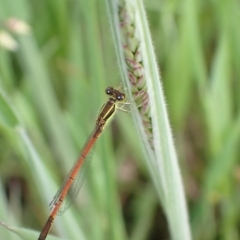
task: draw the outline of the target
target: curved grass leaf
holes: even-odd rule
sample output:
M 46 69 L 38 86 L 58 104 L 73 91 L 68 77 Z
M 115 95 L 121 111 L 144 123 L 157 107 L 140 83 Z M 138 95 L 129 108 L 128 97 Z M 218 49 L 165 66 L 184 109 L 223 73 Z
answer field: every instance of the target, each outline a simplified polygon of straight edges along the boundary
M 17 117 L 6 95 L 0 87 L 0 121 L 2 125 L 10 127 L 14 127 L 19 124 L 18 118 Z
M 4 227 L 17 235 L 23 240 L 29 240 L 38 239 L 39 235 L 39 232 L 28 229 L 18 227 L 10 226 L 3 222 L 0 222 L 0 224 L 3 228 Z M 60 238 L 49 235 L 47 239 L 50 240 L 62 240 L 64 239 Z
M 146 160 L 169 224 L 170 234 L 174 240 L 186 240 L 191 239 L 190 229 L 188 221 L 188 217 L 184 192 L 171 131 L 162 87 L 160 82 L 160 78 L 147 21 L 145 12 L 142 1 L 109 1 L 107 3 L 109 7 L 110 18 L 112 22 L 113 33 L 119 61 L 122 72 L 124 83 L 127 88 L 129 96 L 132 102 L 137 97 L 139 106 L 133 109 L 133 114 L 135 122 L 140 134 L 144 149 L 147 154 Z

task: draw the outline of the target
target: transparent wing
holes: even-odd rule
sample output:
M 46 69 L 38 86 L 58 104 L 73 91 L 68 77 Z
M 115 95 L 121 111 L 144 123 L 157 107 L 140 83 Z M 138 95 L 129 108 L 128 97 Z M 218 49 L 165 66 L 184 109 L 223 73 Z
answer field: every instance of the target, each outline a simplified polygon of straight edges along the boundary
M 57 215 L 62 215 L 69 207 L 71 205 L 78 194 L 82 186 L 86 176 L 86 173 L 88 169 L 92 158 L 93 152 L 92 150 L 85 159 L 76 177 L 73 181 L 71 185 L 65 198 L 64 199 L 63 203 L 62 203 Z M 68 175 L 63 182 L 60 188 L 55 195 L 53 199 L 49 205 L 50 206 L 50 210 L 52 210 L 59 200 L 59 198 L 63 189 L 64 189 L 68 179 L 70 175 L 76 164 L 76 162 Z

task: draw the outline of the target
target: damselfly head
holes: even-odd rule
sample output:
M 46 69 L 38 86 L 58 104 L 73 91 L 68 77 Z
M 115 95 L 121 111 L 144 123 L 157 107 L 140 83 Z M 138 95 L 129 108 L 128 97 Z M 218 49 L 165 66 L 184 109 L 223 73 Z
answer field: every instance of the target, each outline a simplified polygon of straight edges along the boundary
M 122 101 L 125 100 L 125 94 L 117 90 L 112 87 L 107 87 L 105 91 L 107 95 L 109 95 L 114 98 L 114 99 L 118 101 Z

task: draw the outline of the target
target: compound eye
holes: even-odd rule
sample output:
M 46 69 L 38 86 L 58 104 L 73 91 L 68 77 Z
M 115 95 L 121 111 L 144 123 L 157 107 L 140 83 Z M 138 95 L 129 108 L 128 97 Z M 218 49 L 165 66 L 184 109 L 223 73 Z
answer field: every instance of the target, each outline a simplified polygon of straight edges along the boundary
M 107 89 L 106 87 L 105 93 L 108 95 L 112 95 L 112 90 L 113 88 L 112 87 L 108 87 Z
M 125 98 L 125 94 L 121 93 L 121 94 L 117 96 L 117 100 L 120 101 L 124 100 Z

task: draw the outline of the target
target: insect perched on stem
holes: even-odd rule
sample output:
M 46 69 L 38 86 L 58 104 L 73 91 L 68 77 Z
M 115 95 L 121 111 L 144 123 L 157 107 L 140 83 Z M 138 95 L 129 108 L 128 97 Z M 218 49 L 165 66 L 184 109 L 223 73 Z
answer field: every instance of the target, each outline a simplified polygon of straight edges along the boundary
M 51 212 L 49 217 L 39 236 L 38 240 L 44 240 L 47 236 L 50 229 L 56 216 L 57 215 L 61 215 L 68 207 L 73 200 L 78 194 L 84 180 L 84 173 L 86 169 L 87 158 L 90 151 L 101 134 L 104 128 L 109 121 L 111 117 L 113 117 L 117 109 L 125 111 L 122 107 L 118 109 L 117 105 L 120 103 L 125 104 L 123 101 L 125 100 L 125 94 L 114 88 L 108 87 L 105 91 L 109 98 L 107 102 L 103 105 L 96 121 L 95 128 L 86 142 L 80 153 L 79 157 L 73 166 L 68 175 L 63 182 L 61 187 L 56 194 L 50 204 Z M 66 202 L 66 196 L 68 196 L 70 200 Z

